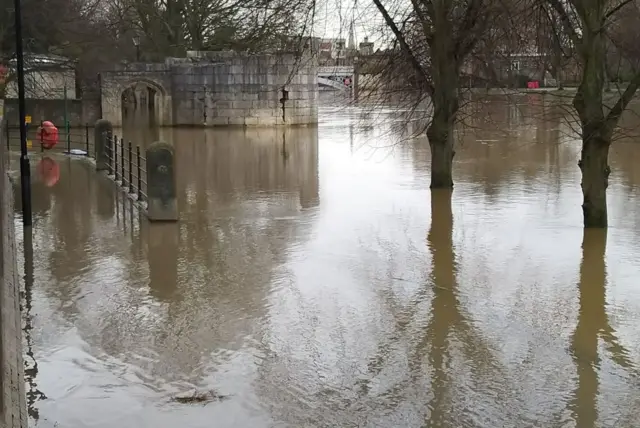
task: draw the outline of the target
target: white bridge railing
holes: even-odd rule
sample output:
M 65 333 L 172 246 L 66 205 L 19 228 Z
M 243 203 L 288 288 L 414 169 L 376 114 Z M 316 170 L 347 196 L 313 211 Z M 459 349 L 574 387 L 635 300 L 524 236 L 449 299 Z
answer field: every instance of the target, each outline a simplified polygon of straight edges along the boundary
M 321 66 L 317 68 L 319 76 L 352 76 L 354 72 L 354 66 Z
M 321 85 L 331 87 L 338 90 L 342 90 L 344 91 L 351 90 L 351 87 L 346 85 L 343 83 L 339 82 L 319 76 L 318 77 L 318 84 Z

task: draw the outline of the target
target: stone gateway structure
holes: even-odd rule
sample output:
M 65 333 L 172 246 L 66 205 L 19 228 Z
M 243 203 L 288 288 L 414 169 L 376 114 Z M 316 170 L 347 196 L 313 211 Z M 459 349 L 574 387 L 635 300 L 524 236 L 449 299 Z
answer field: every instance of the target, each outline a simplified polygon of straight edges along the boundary
M 259 126 L 317 124 L 318 79 L 316 61 L 310 57 L 299 57 L 293 54 L 272 54 L 253 55 L 230 52 L 190 52 L 186 58 L 169 58 L 163 63 L 139 63 L 125 64 L 101 74 L 101 101 L 102 117 L 118 127 L 123 123 L 123 108 L 131 102 L 139 108 L 142 104 L 149 109 L 156 124 L 160 126 L 219 126 L 232 125 Z

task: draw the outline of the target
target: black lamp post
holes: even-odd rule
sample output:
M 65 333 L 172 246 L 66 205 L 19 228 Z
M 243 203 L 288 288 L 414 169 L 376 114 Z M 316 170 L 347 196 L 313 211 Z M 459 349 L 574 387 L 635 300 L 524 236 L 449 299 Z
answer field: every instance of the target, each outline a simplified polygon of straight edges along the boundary
M 140 37 L 136 35 L 137 36 L 134 36 L 132 40 L 134 45 L 136 49 L 136 61 L 139 62 L 140 60 Z
M 30 162 L 28 157 L 27 144 L 26 112 L 25 97 L 24 64 L 24 59 L 22 35 L 21 0 L 14 0 L 15 14 L 16 57 L 19 110 L 20 142 L 21 154 L 20 160 L 21 188 L 23 223 L 24 226 L 31 226 L 32 222 Z

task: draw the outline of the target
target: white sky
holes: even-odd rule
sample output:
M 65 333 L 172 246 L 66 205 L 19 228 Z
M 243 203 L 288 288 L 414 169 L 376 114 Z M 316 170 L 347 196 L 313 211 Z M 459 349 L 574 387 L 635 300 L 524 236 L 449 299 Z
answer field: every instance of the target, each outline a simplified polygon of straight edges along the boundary
M 317 7 L 317 12 L 314 29 L 314 35 L 318 37 L 329 38 L 343 38 L 348 41 L 350 24 L 353 20 L 355 33 L 356 43 L 362 42 L 365 37 L 369 37 L 370 41 L 375 42 L 380 35 L 379 29 L 382 22 L 379 13 L 371 0 L 318 0 Z

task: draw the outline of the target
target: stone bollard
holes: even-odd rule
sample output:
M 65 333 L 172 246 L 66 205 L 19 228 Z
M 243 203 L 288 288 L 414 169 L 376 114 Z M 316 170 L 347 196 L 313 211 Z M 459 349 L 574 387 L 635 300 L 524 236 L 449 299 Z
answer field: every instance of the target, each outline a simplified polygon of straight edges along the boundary
M 94 142 L 96 154 L 96 170 L 99 171 L 109 169 L 110 159 L 111 139 L 113 135 L 111 122 L 104 119 L 100 119 L 95 123 L 94 134 Z
M 146 149 L 147 191 L 147 214 L 150 221 L 178 221 L 178 216 L 176 190 L 175 165 L 174 150 L 172 146 L 163 142 L 155 142 Z

